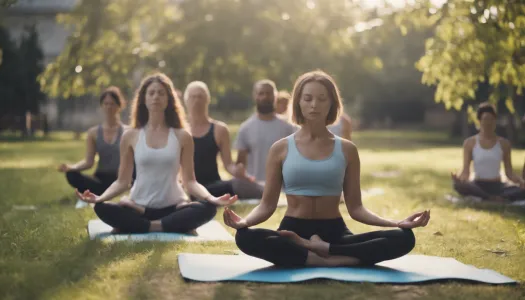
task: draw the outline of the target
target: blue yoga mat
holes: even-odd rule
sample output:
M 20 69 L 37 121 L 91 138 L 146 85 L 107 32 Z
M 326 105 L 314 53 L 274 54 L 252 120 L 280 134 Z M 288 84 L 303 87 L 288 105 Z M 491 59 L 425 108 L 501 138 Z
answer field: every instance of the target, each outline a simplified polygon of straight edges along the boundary
M 120 241 L 186 241 L 190 242 L 209 241 L 233 241 L 234 239 L 232 235 L 217 221 L 213 220 L 196 229 L 195 235 L 174 233 L 159 232 L 139 234 L 111 234 L 112 227 L 99 220 L 90 220 L 88 223 L 88 232 L 90 239 L 101 239 L 105 241 L 115 242 Z
M 464 280 L 494 284 L 505 284 L 516 283 L 516 281 L 492 270 L 476 268 L 472 266 L 463 264 L 452 258 L 448 258 L 420 255 L 408 255 L 394 260 L 386 261 L 372 267 L 358 267 L 350 268 L 346 267 L 328 268 L 323 267 L 315 268 L 278 268 L 266 261 L 245 255 L 223 255 L 182 253 L 177 256 L 181 273 L 184 278 L 191 280 L 207 282 L 228 281 L 241 281 L 279 283 L 300 282 L 315 279 L 329 279 L 351 282 L 393 283 L 397 284 L 447 280 Z

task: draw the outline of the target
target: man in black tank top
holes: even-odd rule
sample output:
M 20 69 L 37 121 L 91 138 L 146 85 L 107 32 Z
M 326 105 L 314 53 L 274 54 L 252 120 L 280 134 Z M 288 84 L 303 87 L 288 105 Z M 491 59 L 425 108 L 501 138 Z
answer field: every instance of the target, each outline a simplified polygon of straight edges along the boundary
M 227 193 L 237 195 L 239 199 L 260 199 L 262 196 L 263 186 L 255 182 L 254 178 L 246 173 L 244 165 L 240 164 L 235 164 L 232 160 L 229 131 L 227 125 L 221 122 L 209 118 L 208 113 L 208 107 L 210 99 L 209 91 L 205 83 L 196 81 L 189 84 L 186 89 L 183 97 L 188 111 L 188 116 L 195 147 L 194 152 L 194 163 L 196 179 L 200 183 L 214 196 L 221 196 Z M 225 168 L 235 179 L 227 181 L 222 180 L 218 170 L 217 156 L 220 153 Z

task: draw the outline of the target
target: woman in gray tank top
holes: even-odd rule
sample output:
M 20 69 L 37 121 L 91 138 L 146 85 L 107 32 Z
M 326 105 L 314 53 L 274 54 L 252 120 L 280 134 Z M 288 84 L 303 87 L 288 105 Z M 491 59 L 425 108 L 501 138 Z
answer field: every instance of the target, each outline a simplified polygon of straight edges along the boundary
M 131 232 L 135 233 L 154 232 L 189 232 L 210 221 L 216 215 L 216 206 L 229 205 L 236 201 L 238 197 L 227 194 L 220 197 L 212 196 L 207 189 L 196 181 L 194 169 L 194 144 L 190 133 L 186 130 L 184 111 L 174 90 L 171 80 L 165 74 L 155 74 L 144 79 L 136 94 L 132 107 L 131 120 L 131 128 L 123 134 L 121 146 L 121 163 L 117 179 L 100 196 L 89 191 L 76 193 L 83 201 L 95 204 L 94 209 L 98 217 L 107 224 L 113 227 L 115 232 Z M 136 163 L 137 177 L 128 200 L 121 200 L 118 204 L 106 202 L 130 189 L 134 162 Z M 182 186 L 186 189 L 189 194 L 201 200 L 190 202 Z M 182 177 L 182 185 L 179 179 L 179 173 Z
M 70 185 L 81 192 L 89 190 L 95 193 L 101 193 L 105 190 L 116 180 L 119 166 L 120 141 L 125 128 L 120 119 L 120 113 L 125 106 L 125 100 L 120 91 L 117 87 L 110 87 L 101 94 L 99 102 L 102 111 L 103 119 L 102 123 L 89 129 L 87 133 L 86 150 L 84 159 L 74 164 L 62 164 L 58 167 L 58 171 L 66 173 L 66 177 Z M 80 172 L 90 169 L 94 164 L 96 154 L 99 158 L 93 177 Z M 83 202 L 79 202 L 76 207 L 84 207 Z

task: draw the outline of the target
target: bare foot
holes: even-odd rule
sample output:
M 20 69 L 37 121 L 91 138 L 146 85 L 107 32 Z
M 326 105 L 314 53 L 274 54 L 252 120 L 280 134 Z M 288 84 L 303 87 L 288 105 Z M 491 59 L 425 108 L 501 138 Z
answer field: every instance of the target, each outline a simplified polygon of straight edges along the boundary
M 333 256 L 323 257 L 309 250 L 305 265 L 309 266 L 324 267 L 332 267 L 351 266 L 355 266 L 359 264 L 359 260 L 357 258 L 342 256 Z
M 281 236 L 289 238 L 291 240 L 298 245 L 308 249 L 310 250 L 310 241 L 301 237 L 294 232 L 293 231 L 283 230 L 278 231 L 278 232 Z
M 135 202 L 126 197 L 124 197 L 119 201 L 118 205 L 122 206 L 123 207 L 128 207 L 135 210 L 136 211 L 141 214 L 144 214 L 145 212 L 145 208 L 136 204 L 135 203 Z
M 310 246 L 309 250 L 310 250 L 314 252 L 318 255 L 322 257 L 326 257 L 330 256 L 329 251 L 330 244 L 324 241 L 317 235 L 313 235 L 310 239 Z

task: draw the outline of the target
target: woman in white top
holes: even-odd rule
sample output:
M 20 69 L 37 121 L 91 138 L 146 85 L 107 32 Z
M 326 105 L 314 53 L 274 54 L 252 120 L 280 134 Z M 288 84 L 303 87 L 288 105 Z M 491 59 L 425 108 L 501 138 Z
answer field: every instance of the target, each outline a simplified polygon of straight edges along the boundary
M 334 134 L 338 136 L 348 140 L 353 140 L 351 139 L 352 131 L 352 124 L 350 116 L 349 116 L 344 112 L 343 111 L 341 115 L 339 118 L 336 122 L 336 123 L 328 126 L 328 129 Z
M 474 196 L 487 200 L 500 201 L 525 199 L 525 181 L 513 172 L 511 161 L 511 147 L 510 142 L 506 139 L 496 135 L 496 128 L 497 114 L 494 106 L 487 103 L 482 103 L 477 110 L 477 117 L 480 123 L 480 129 L 478 134 L 468 138 L 464 141 L 463 148 L 464 152 L 463 157 L 463 170 L 458 174 L 452 173 L 454 188 L 458 193 L 464 196 Z M 505 175 L 518 186 L 512 186 L 504 184 L 500 175 L 501 162 L 504 162 Z M 469 181 L 471 160 L 473 161 L 475 176 L 473 181 Z
M 83 200 L 90 203 L 96 203 L 94 209 L 100 219 L 114 228 L 116 232 L 189 232 L 211 220 L 216 215 L 216 205 L 230 205 L 237 200 L 236 196 L 231 197 L 227 194 L 217 198 L 211 195 L 195 178 L 193 161 L 194 149 L 193 139 L 185 128 L 185 118 L 183 109 L 173 87 L 171 80 L 165 74 L 156 74 L 146 78 L 138 90 L 132 106 L 131 119 L 132 128 L 123 134 L 120 150 L 120 166 L 117 180 L 99 197 L 88 190 L 81 194 L 77 191 L 78 196 Z M 137 169 L 135 182 L 131 191 L 129 200 L 122 200 L 117 204 L 105 202 L 121 194 L 129 188 L 131 183 L 134 161 Z M 181 170 L 183 184 L 191 195 L 202 200 L 190 202 L 178 179 L 179 169 Z

